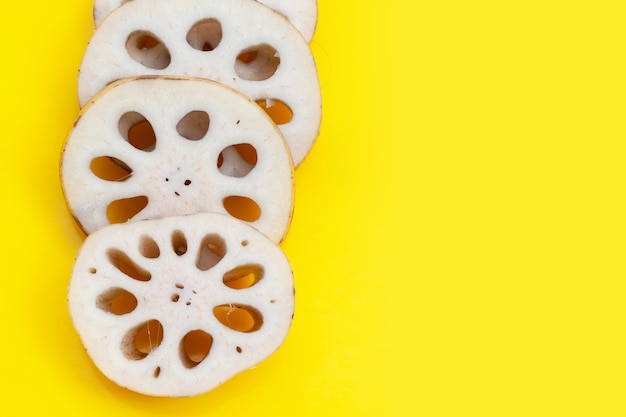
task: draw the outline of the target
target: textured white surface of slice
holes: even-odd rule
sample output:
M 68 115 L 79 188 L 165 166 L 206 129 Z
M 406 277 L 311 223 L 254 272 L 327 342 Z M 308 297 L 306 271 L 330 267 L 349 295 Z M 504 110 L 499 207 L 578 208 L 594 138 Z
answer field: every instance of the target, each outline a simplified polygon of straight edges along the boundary
M 289 146 L 295 166 L 299 165 L 309 152 L 318 136 L 321 123 L 321 94 L 316 65 L 308 43 L 288 21 L 265 5 L 249 0 L 133 0 L 112 11 L 94 33 L 84 54 L 78 80 L 79 105 L 84 106 L 106 85 L 118 79 L 142 75 L 181 75 L 211 79 L 234 88 L 256 102 L 284 103 L 287 116 L 281 120 L 275 119 Z
M 261 3 L 266 5 L 287 18 L 301 33 L 306 39 L 310 42 L 315 32 L 318 13 L 317 0 L 257 0 Z M 94 5 L 94 20 L 98 27 L 110 12 L 131 0 L 95 0 Z
M 73 267 L 68 293 L 69 310 L 74 327 L 90 358 L 103 374 L 118 385 L 146 395 L 176 397 L 199 395 L 216 387 L 241 372 L 258 364 L 277 350 L 287 337 L 294 314 L 294 287 L 291 267 L 282 250 L 265 236 L 244 223 L 216 213 L 204 213 L 193 215 L 108 226 L 88 236 L 79 252 Z M 242 311 L 249 312 L 247 319 L 236 318 Z M 243 284 L 236 280 L 245 277 Z
M 61 174 L 63 189 L 70 210 L 83 230 L 88 234 L 108 224 L 210 211 L 229 214 L 252 225 L 279 243 L 289 229 L 293 208 L 293 166 L 287 146 L 279 130 L 259 106 L 231 88 L 208 80 L 173 77 L 145 77 L 118 81 L 107 87 L 87 106 L 83 108 L 65 144 L 61 161 Z M 122 171 L 117 176 L 108 171 Z

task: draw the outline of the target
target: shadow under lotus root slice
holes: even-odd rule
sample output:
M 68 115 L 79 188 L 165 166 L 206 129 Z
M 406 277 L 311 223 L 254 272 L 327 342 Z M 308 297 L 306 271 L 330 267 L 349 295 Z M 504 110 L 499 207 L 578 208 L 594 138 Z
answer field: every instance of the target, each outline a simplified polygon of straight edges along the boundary
M 308 43 L 312 40 L 317 25 L 318 11 L 317 0 L 257 0 L 261 3 L 269 7 L 283 16 L 293 25 L 297 28 Z M 100 25 L 107 15 L 117 8 L 132 0 L 95 0 L 94 5 L 94 19 L 96 26 Z
M 254 102 L 232 89 L 210 80 L 175 77 L 142 77 L 117 81 L 102 91 L 91 104 L 83 108 L 66 142 L 61 161 L 62 187 L 70 210 L 83 230 L 88 234 L 110 224 L 202 212 L 216 212 L 230 215 L 255 227 L 276 242 L 281 242 L 289 227 L 293 209 L 293 164 L 284 138 L 269 117 Z
M 213 389 L 237 374 L 263 361 L 280 347 L 289 332 L 294 312 L 294 282 L 290 263 L 281 249 L 264 235 L 244 223 L 217 213 L 201 213 L 195 215 L 170 217 L 105 227 L 88 236 L 79 251 L 72 270 L 68 293 L 68 303 L 73 325 L 90 358 L 105 376 L 122 387 L 151 396 L 180 397 L 199 395 Z
M 321 122 L 321 94 L 316 65 L 308 44 L 295 27 L 268 7 L 255 1 L 245 0 L 133 0 L 112 11 L 93 35 L 83 57 L 78 80 L 79 105 L 84 106 L 104 87 L 115 80 L 140 75 L 183 75 L 210 79 L 229 86 L 239 91 L 263 107 L 278 126 L 287 141 L 295 166 L 299 165 L 309 152 L 318 136 Z

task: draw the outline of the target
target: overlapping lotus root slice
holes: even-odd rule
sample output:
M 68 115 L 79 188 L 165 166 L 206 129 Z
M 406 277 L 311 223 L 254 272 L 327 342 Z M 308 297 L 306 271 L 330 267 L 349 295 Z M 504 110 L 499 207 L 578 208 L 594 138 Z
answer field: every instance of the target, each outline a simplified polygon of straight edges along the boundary
M 194 215 L 174 217 L 108 226 L 88 236 L 78 253 L 72 272 L 68 294 L 69 308 L 73 324 L 89 356 L 104 375 L 122 387 L 147 395 L 180 397 L 198 395 L 213 389 L 235 375 L 263 361 L 280 347 L 288 333 L 294 315 L 294 287 L 291 267 L 281 248 L 251 226 L 215 212 Z
M 183 75 L 211 79 L 236 89 L 266 109 L 283 134 L 289 146 L 295 166 L 299 165 L 309 152 L 318 136 L 321 122 L 321 95 L 316 65 L 308 43 L 288 21 L 267 7 L 255 1 L 247 0 L 133 0 L 113 11 L 94 33 L 84 54 L 78 81 L 78 93 L 81 106 L 85 105 L 94 95 L 108 84 L 118 79 L 141 75 Z
M 317 0 L 257 0 L 261 3 L 271 8 L 285 17 L 296 27 L 308 42 L 310 42 L 315 32 L 318 13 Z M 108 14 L 118 7 L 132 0 L 95 0 L 94 5 L 94 17 L 95 23 L 98 27 Z
M 117 81 L 102 91 L 90 105 L 84 107 L 66 142 L 61 162 L 62 185 L 69 208 L 83 230 L 88 234 L 108 224 L 209 211 L 228 214 L 257 228 L 276 242 L 280 242 L 288 230 L 293 209 L 293 165 L 284 138 L 269 117 L 253 102 L 239 93 L 221 84 L 207 80 L 175 77 L 147 77 Z

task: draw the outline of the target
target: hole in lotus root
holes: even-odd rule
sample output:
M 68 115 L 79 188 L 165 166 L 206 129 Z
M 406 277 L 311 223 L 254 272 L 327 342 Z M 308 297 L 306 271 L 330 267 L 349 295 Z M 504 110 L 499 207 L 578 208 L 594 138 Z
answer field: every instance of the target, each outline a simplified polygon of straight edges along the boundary
M 261 81 L 266 80 L 273 76 L 277 70 L 280 64 L 280 58 L 276 49 L 269 45 L 265 44 L 261 44 L 247 48 L 238 54 L 235 64 L 235 73 L 242 79 L 252 81 Z
M 119 271 L 131 278 L 138 281 L 146 282 L 151 279 L 151 273 L 138 265 L 124 252 L 118 249 L 109 249 L 107 252 L 108 259 Z
M 293 111 L 287 104 L 280 100 L 276 99 L 261 99 L 255 101 L 268 115 L 276 125 L 283 125 L 289 123 L 293 118 Z
M 93 159 L 90 165 L 90 169 L 97 177 L 106 181 L 122 182 L 127 180 L 132 175 L 133 171 L 126 163 L 116 158 L 108 156 L 102 156 Z
M 97 297 L 96 302 L 97 307 L 104 311 L 117 315 L 123 315 L 128 314 L 135 310 L 138 304 L 137 298 L 131 293 L 121 288 L 111 288 Z
M 187 244 L 187 240 L 183 232 L 179 230 L 175 230 L 172 234 L 171 238 L 172 248 L 176 255 L 181 256 L 186 253 L 188 248 Z
M 201 242 L 198 252 L 196 263 L 197 268 L 202 271 L 206 271 L 218 264 L 225 255 L 227 250 L 225 241 L 219 236 L 215 234 L 212 234 L 205 236 Z
M 239 266 L 225 273 L 223 277 L 223 283 L 229 288 L 238 290 L 250 288 L 263 278 L 264 274 L 264 270 L 261 265 L 253 264 L 247 265 Z
M 261 208 L 255 201 L 247 197 L 239 196 L 228 196 L 223 201 L 223 206 L 230 215 L 240 220 L 248 222 L 253 222 L 259 219 L 261 215 Z
M 128 359 L 135 360 L 140 360 L 146 357 L 162 343 L 164 334 L 163 333 L 163 325 L 157 320 L 152 319 L 145 322 L 128 331 L 122 341 L 122 352 Z
M 235 331 L 248 333 L 256 331 L 260 329 L 263 323 L 262 314 L 257 310 L 250 306 L 238 304 L 226 304 L 224 305 L 216 306 L 213 310 L 214 315 L 219 322 L 225 326 Z
M 130 34 L 126 43 L 126 49 L 130 57 L 135 61 L 148 68 L 158 70 L 162 70 L 168 67 L 171 61 L 171 56 L 166 46 L 153 34 L 147 31 L 140 30 Z
M 180 357 L 184 366 L 188 368 L 196 367 L 199 364 L 207 357 L 211 349 L 213 342 L 213 338 L 210 334 L 200 330 L 195 330 L 186 334 L 181 341 Z
M 250 173 L 258 163 L 258 155 L 256 149 L 252 145 L 245 143 L 232 145 L 222 151 L 219 156 L 217 165 L 219 170 L 223 175 L 240 178 L 244 177 Z
M 177 124 L 177 132 L 183 137 L 190 140 L 199 140 L 205 137 L 209 129 L 210 119 L 208 114 L 203 111 L 192 111 L 183 117 Z
M 219 21 L 213 18 L 200 21 L 193 25 L 187 34 L 186 40 L 191 47 L 200 51 L 212 51 L 218 46 L 222 38 L 222 27 Z
M 148 204 L 149 199 L 145 196 L 138 196 L 130 198 L 122 199 L 111 202 L 107 208 L 107 213 L 106 211 L 107 218 L 111 224 L 115 224 L 126 223 L 144 209 Z
M 160 256 L 160 249 L 158 245 L 154 239 L 144 234 L 139 241 L 139 251 L 144 258 L 155 259 Z
M 149 152 L 155 149 L 156 143 L 156 135 L 150 122 L 142 115 L 136 112 L 127 112 L 119 119 L 118 127 L 121 135 L 134 147 L 139 150 Z

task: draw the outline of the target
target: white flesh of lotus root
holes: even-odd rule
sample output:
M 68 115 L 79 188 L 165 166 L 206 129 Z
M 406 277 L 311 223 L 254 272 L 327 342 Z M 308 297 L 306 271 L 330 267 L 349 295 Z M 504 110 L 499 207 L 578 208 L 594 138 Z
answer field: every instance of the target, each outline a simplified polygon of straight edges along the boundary
M 84 54 L 78 81 L 79 104 L 83 106 L 99 91 L 114 80 L 141 75 L 182 75 L 211 79 L 236 89 L 268 110 L 288 143 L 295 166 L 299 165 L 311 149 L 318 135 L 321 122 L 321 94 L 316 65 L 308 43 L 288 21 L 267 7 L 255 1 L 245 0 L 133 0 L 114 10 L 94 33 Z
M 261 3 L 271 8 L 285 17 L 296 27 L 308 42 L 310 42 L 315 32 L 318 13 L 317 0 L 257 0 Z M 131 0 L 95 0 L 94 7 L 94 19 L 96 26 L 100 25 L 107 15 L 115 9 Z
M 287 336 L 294 314 L 294 287 L 291 267 L 280 247 L 246 224 L 217 213 L 202 213 L 196 215 L 173 217 L 109 226 L 89 235 L 80 249 L 73 268 L 68 293 L 69 309 L 73 324 L 89 356 L 102 373 L 118 385 L 146 395 L 178 397 L 198 395 L 213 389 L 235 375 L 258 364 L 277 350 Z
M 102 91 L 89 106 L 84 107 L 66 142 L 61 162 L 62 185 L 69 208 L 83 230 L 88 234 L 108 224 L 209 211 L 228 214 L 257 228 L 276 242 L 280 242 L 288 230 L 293 210 L 293 165 L 284 138 L 265 112 L 243 95 L 223 85 L 209 80 L 174 77 L 144 77 L 117 81 Z

